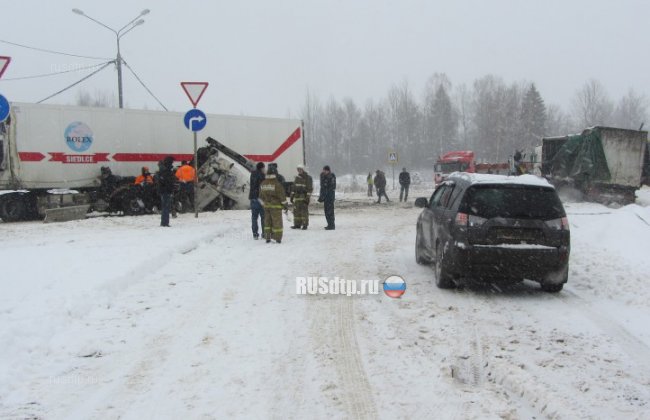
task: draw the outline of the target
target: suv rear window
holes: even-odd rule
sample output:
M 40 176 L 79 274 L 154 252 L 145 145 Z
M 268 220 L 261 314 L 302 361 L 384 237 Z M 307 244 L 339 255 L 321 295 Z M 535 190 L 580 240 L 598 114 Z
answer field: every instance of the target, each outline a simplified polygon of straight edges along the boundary
M 510 218 L 550 220 L 564 217 L 565 213 L 559 197 L 554 189 L 541 187 L 509 184 L 502 185 L 483 185 L 473 186 L 468 189 L 460 208 L 461 212 L 489 219 L 499 217 Z

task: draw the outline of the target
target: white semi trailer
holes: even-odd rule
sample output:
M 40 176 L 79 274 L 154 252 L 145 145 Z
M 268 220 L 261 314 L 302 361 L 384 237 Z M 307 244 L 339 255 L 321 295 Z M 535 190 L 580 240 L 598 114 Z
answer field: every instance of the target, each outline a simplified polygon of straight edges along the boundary
M 136 176 L 145 165 L 155 172 L 159 161 L 171 154 L 177 161 L 193 159 L 193 136 L 183 123 L 183 114 L 171 112 L 13 103 L 10 117 L 0 125 L 0 219 L 11 221 L 44 216 L 47 209 L 87 203 L 100 186 L 100 167 L 108 167 L 114 175 Z M 297 165 L 305 163 L 303 129 L 301 120 L 217 115 L 208 115 L 206 128 L 199 133 L 199 147 L 209 145 L 203 141 L 209 137 L 219 142 L 221 147 L 211 147 L 220 153 L 209 160 L 210 167 L 199 171 L 198 202 L 207 205 L 223 194 L 238 208 L 247 207 L 248 172 L 255 162 L 276 162 L 281 172 L 291 175 Z M 227 177 L 219 177 L 226 172 L 230 172 Z

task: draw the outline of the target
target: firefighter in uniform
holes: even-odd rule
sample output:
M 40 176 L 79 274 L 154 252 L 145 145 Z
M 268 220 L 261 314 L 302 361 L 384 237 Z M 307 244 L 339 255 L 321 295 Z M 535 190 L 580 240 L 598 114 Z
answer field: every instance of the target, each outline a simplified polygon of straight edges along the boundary
M 271 243 L 271 238 L 280 244 L 283 234 L 283 226 L 282 213 L 286 205 L 285 201 L 286 197 L 284 186 L 277 180 L 277 169 L 270 164 L 266 176 L 260 186 L 260 200 L 264 208 L 264 225 L 263 232 L 267 243 Z
M 305 230 L 308 228 L 309 220 L 308 206 L 309 206 L 310 197 L 313 191 L 313 179 L 305 170 L 303 165 L 298 165 L 297 168 L 298 174 L 295 178 L 291 196 L 291 201 L 294 205 L 293 217 L 294 219 L 292 229 L 301 229 Z

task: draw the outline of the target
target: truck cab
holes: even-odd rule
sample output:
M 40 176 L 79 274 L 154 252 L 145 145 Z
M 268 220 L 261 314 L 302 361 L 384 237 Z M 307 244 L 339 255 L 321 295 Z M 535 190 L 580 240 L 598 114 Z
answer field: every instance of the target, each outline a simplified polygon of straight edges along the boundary
M 475 165 L 474 152 L 470 151 L 450 151 L 439 157 L 434 167 L 434 182 L 436 186 L 445 181 L 451 173 L 460 172 L 475 173 L 476 171 Z

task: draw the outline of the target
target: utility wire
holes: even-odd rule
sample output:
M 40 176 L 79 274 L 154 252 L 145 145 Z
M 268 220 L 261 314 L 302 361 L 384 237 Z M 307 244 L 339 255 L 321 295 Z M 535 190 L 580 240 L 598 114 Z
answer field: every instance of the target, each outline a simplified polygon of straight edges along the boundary
M 115 63 L 115 61 L 109 61 L 103 65 L 98 69 L 74 83 L 55 93 L 37 102 L 39 104 L 56 96 L 60 94 L 77 85 L 98 73 L 108 66 Z
M 14 81 L 32 79 L 41 78 L 60 75 L 73 72 L 77 72 L 96 68 L 101 66 L 105 64 L 109 64 L 115 62 L 112 60 L 104 63 L 88 66 L 62 71 L 43 74 L 10 78 L 4 78 L 0 79 L 0 82 L 9 81 Z
M 168 111 L 167 107 L 160 101 L 146 85 L 135 72 L 128 64 L 125 60 L 122 59 L 122 61 L 127 68 L 134 76 L 137 80 L 147 91 L 159 104 L 165 111 Z
M 72 57 L 89 59 L 100 60 L 110 60 L 110 58 L 103 57 L 89 56 L 80 55 L 68 53 L 52 50 L 34 47 L 9 41 L 4 40 L 0 40 L 0 43 L 3 43 L 19 47 L 33 50 L 46 53 L 62 55 Z

